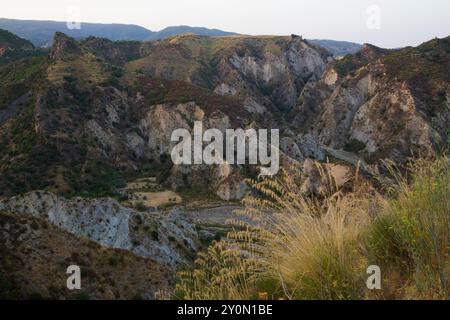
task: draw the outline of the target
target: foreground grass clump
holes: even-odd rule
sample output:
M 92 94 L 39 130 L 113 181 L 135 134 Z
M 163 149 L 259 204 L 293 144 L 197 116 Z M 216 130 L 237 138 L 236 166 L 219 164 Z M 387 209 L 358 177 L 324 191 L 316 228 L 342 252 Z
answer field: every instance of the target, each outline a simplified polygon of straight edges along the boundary
M 200 254 L 196 263 L 198 268 L 191 272 L 180 272 L 180 282 L 176 285 L 175 299 L 201 300 L 217 299 L 224 300 L 242 300 L 251 298 L 255 291 L 256 270 L 258 270 L 258 262 L 243 254 L 241 251 L 226 242 L 218 242 L 211 245 L 206 252 Z
M 391 170 L 396 178 L 395 190 L 397 194 L 395 200 L 390 201 L 390 205 L 387 211 L 376 219 L 370 227 L 367 234 L 367 255 L 385 269 L 385 280 L 387 287 L 403 294 L 405 298 L 425 298 L 436 299 L 449 298 L 450 280 L 450 167 L 448 159 L 443 158 L 431 163 L 427 161 L 417 161 L 411 165 L 410 170 L 414 174 L 410 183 L 395 170 Z M 398 297 L 398 293 L 390 292 L 391 296 Z
M 264 262 L 264 272 L 259 276 L 263 279 L 256 283 L 256 290 L 261 292 L 267 289 L 259 284 L 264 282 L 278 283 L 278 287 L 274 291 L 269 288 L 271 298 L 303 299 L 358 299 L 364 295 L 364 274 L 365 257 L 359 253 L 359 240 L 361 232 L 369 222 L 372 208 L 379 206 L 377 197 L 371 198 L 355 189 L 355 193 L 346 194 L 339 190 L 330 173 L 317 164 L 326 188 L 320 198 L 306 198 L 300 191 L 305 178 L 291 172 L 283 172 L 279 179 L 267 180 L 253 184 L 260 194 L 256 197 L 250 196 L 244 200 L 247 208 L 241 214 L 252 217 L 255 228 L 250 224 L 246 232 L 238 232 L 230 234 L 231 238 L 240 243 L 243 248 L 251 237 L 258 244 L 253 252 L 253 257 Z
M 376 201 L 362 194 L 345 194 L 339 190 L 329 172 L 317 164 L 326 187 L 321 196 L 316 198 L 307 198 L 299 191 L 305 180 L 298 169 L 293 172 L 282 172 L 279 178 L 259 181 L 250 181 L 257 195 L 246 197 L 244 201 L 246 209 L 237 213 L 246 217 L 249 222 L 231 221 L 237 228 L 227 236 L 231 240 L 217 243 L 199 258 L 196 271 L 181 274 L 180 281 L 177 287 L 178 292 L 183 292 L 185 298 L 222 299 L 253 299 L 263 297 L 271 299 L 358 299 L 365 293 L 360 283 L 365 283 L 363 269 L 365 258 L 360 252 L 358 240 L 362 230 L 370 220 L 369 215 Z M 223 258 L 229 255 L 230 249 L 233 254 L 233 260 Z M 232 282 L 230 278 L 239 280 Z
M 181 273 L 176 288 L 176 297 L 187 299 L 402 299 L 426 298 L 433 299 L 445 299 L 449 297 L 450 262 L 449 255 L 450 209 L 450 163 L 447 157 L 432 161 L 419 160 L 410 165 L 408 174 L 401 175 L 398 170 L 390 170 L 394 177 L 389 184 L 390 191 L 383 196 L 358 179 L 358 174 L 353 178 L 353 190 L 344 192 L 338 188 L 329 171 L 317 163 L 325 187 L 320 196 L 307 198 L 299 191 L 305 180 L 299 170 L 284 172 L 277 178 L 250 182 L 256 192 L 244 199 L 245 209 L 238 213 L 250 219 L 248 223 L 233 221 L 236 229 L 228 235 L 228 240 L 215 243 L 199 257 L 195 270 Z M 383 281 L 381 290 L 369 291 L 366 286 L 367 276 L 366 270 L 371 265 L 381 266 Z

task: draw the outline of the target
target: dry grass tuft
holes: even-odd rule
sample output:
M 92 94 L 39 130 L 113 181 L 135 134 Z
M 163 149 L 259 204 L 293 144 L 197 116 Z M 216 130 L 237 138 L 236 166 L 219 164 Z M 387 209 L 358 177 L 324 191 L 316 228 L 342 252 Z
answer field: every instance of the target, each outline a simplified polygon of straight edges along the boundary
M 256 192 L 244 199 L 245 209 L 237 213 L 249 218 L 252 222 L 232 221 L 236 229 L 228 235 L 229 240 L 216 243 L 200 256 L 195 271 L 182 273 L 177 288 L 180 297 L 191 299 L 257 299 L 260 295 L 273 299 L 346 299 L 387 298 L 401 299 L 418 297 L 448 298 L 449 260 L 450 175 L 448 159 L 442 158 L 433 162 L 415 161 L 409 168 L 412 177 L 409 181 L 396 170 L 390 170 L 394 175 L 395 197 L 384 196 L 369 189 L 355 179 L 352 193 L 339 190 L 327 166 L 317 165 L 327 190 L 321 197 L 305 197 L 300 190 L 305 178 L 297 167 L 283 172 L 278 177 L 249 182 Z M 375 294 L 368 291 L 366 285 L 368 265 L 380 265 L 383 271 L 384 289 Z

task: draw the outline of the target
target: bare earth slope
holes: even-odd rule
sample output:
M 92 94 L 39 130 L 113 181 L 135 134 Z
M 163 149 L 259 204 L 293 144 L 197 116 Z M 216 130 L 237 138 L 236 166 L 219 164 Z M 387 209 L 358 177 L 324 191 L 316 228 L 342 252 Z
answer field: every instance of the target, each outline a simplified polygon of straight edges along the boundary
M 132 299 L 140 298 L 154 299 L 157 292 L 168 289 L 171 279 L 171 274 L 167 272 L 165 268 L 153 260 L 137 257 L 128 251 L 115 249 L 108 249 L 86 239 L 81 239 L 51 224 L 44 219 L 1 211 L 0 216 L 0 251 L 1 255 L 0 266 L 0 298 L 7 299 L 36 299 L 41 298 L 64 299 Z M 67 277 L 66 270 L 71 265 L 79 265 L 82 271 L 82 291 L 69 291 L 66 285 Z

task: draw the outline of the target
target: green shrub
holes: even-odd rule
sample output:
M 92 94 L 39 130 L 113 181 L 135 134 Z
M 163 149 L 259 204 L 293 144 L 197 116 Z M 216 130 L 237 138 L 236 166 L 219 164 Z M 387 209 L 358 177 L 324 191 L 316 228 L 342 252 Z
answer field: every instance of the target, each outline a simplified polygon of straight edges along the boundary
M 449 251 L 450 237 L 450 165 L 447 158 L 441 158 L 434 162 L 418 161 L 412 167 L 413 176 L 410 184 L 403 178 L 399 178 L 397 189 L 398 195 L 396 199 L 391 201 L 388 210 L 374 221 L 367 235 L 367 249 L 371 260 L 380 264 L 391 270 L 397 270 L 412 286 L 416 296 L 424 298 L 450 298 L 450 255 Z M 385 275 L 389 278 L 389 274 Z
M 19 298 L 19 293 L 18 291 L 6 277 L 3 273 L 0 272 L 0 300 L 15 300 Z
M 365 143 L 362 142 L 356 139 L 352 139 L 344 146 L 344 150 L 348 152 L 354 152 L 356 153 L 361 151 L 365 149 L 366 147 Z
M 37 222 L 33 221 L 30 226 L 32 230 L 39 230 L 39 226 Z
M 118 256 L 114 254 L 115 255 L 112 255 L 109 259 L 109 263 L 110 265 L 115 267 L 116 266 L 118 265 L 119 261 L 119 256 Z
M 154 229 L 151 233 L 151 237 L 153 241 L 159 241 L 159 235 L 157 231 L 155 230 Z
M 77 300 L 86 301 L 91 299 L 89 294 L 86 292 L 81 292 L 77 294 L 76 293 L 75 298 Z
M 138 211 L 145 211 L 147 208 L 143 202 L 142 201 L 138 201 L 140 202 L 136 202 L 134 205 L 134 208 Z

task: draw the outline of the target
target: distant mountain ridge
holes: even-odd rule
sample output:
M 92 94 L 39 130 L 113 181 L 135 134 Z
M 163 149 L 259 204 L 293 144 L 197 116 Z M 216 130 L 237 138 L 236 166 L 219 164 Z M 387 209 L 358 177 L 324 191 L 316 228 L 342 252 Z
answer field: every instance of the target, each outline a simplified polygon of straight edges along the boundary
M 28 40 L 33 43 L 36 47 L 51 47 L 55 32 L 63 32 L 69 36 L 79 40 L 86 39 L 90 37 L 105 38 L 112 41 L 152 41 L 165 39 L 169 37 L 189 33 L 202 36 L 224 36 L 241 35 L 238 33 L 225 31 L 217 29 L 210 29 L 202 27 L 193 27 L 184 25 L 168 27 L 156 32 L 137 25 L 117 24 L 82 23 L 81 29 L 68 29 L 66 22 L 30 20 L 23 20 L 0 18 L 0 28 L 11 32 L 20 37 Z M 337 57 L 355 53 L 360 50 L 361 46 L 360 44 L 345 41 L 323 40 L 308 40 L 313 44 L 323 47 Z
M 152 32 L 142 27 L 134 25 L 108 24 L 103 24 L 83 23 L 81 29 L 68 29 L 66 22 L 48 21 L 20 20 L 8 19 L 0 18 L 0 28 L 11 32 L 22 38 L 29 40 L 37 47 L 51 46 L 55 32 L 63 32 L 72 37 L 79 39 L 86 38 L 91 35 L 110 39 L 115 41 L 122 40 L 137 40 L 141 41 L 152 35 Z
M 154 32 L 152 36 L 148 40 L 161 40 L 173 36 L 189 33 L 202 36 L 225 36 L 240 35 L 237 33 L 224 31 L 217 29 L 210 29 L 202 27 L 194 27 L 183 25 L 179 26 L 171 26 L 164 29 L 158 32 Z
M 312 39 L 314 40 L 307 40 L 311 43 L 322 47 L 326 49 L 336 57 L 342 57 L 348 54 L 354 54 L 361 50 L 362 46 L 361 44 L 346 41 L 326 40 Z
M 33 43 L 36 47 L 46 47 L 50 46 L 56 32 L 62 32 L 76 39 L 83 39 L 92 36 L 104 38 L 114 41 L 120 41 L 124 40 L 131 41 L 147 41 L 163 39 L 172 36 L 187 33 L 193 33 L 198 35 L 213 36 L 237 35 L 237 33 L 223 31 L 216 29 L 211 29 L 199 27 L 181 26 L 175 26 L 169 27 L 157 32 L 152 31 L 138 25 L 116 24 L 82 23 L 80 29 L 69 29 L 66 22 L 29 20 L 21 20 L 0 18 L 0 28 L 11 32 L 20 37 L 28 40 Z

